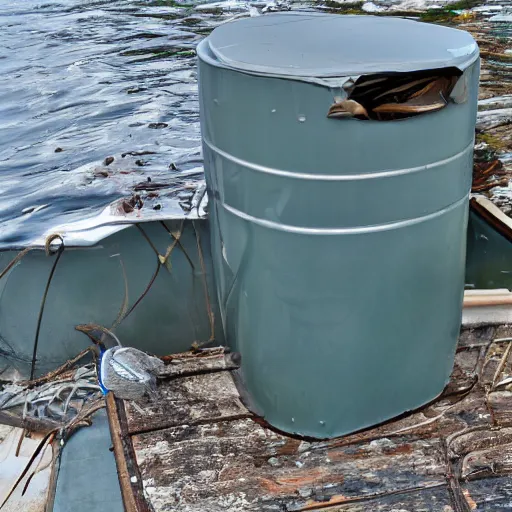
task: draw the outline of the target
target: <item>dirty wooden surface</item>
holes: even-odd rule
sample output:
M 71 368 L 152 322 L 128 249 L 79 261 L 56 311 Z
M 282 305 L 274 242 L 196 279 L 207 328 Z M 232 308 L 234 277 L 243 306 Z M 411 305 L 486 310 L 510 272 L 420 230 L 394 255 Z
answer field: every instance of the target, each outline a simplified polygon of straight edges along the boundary
M 229 371 L 173 379 L 158 388 L 156 400 L 144 404 L 142 408 L 129 402 L 124 403 L 127 416 L 128 432 L 135 433 L 192 423 L 236 418 L 242 416 L 247 416 L 247 411 L 241 402 Z
M 512 176 L 512 162 L 510 158 L 512 151 L 512 76 L 510 72 L 511 54 L 506 52 L 510 45 L 510 23 L 497 23 L 483 19 L 476 15 L 458 24 L 457 27 L 470 32 L 480 46 L 481 66 L 478 113 L 472 191 L 485 194 L 508 215 L 512 214 L 512 196 L 507 192 L 509 180 Z
M 426 511 L 457 512 L 507 510 L 512 501 L 512 386 L 506 381 L 512 373 L 508 357 L 512 328 L 505 325 L 465 330 L 461 335 L 452 378 L 442 395 L 426 407 L 374 428 L 341 438 L 325 441 L 315 441 L 292 438 L 267 427 L 264 421 L 251 415 L 242 405 L 229 371 L 236 365 L 220 352 L 205 357 L 180 357 L 178 372 L 167 369 L 159 387 L 161 403 L 109 404 L 109 415 L 124 414 L 120 435 L 126 447 L 115 454 L 129 470 L 133 493 L 144 497 L 146 510 L 194 512 L 285 512 L 315 510 L 326 512 L 401 511 Z

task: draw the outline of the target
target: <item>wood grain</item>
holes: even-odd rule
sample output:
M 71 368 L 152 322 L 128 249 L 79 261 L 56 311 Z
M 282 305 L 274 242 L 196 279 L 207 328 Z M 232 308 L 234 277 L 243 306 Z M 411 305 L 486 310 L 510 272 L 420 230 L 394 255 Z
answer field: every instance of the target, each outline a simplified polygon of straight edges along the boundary
M 246 416 L 250 414 L 242 404 L 236 388 L 229 372 L 215 372 L 201 375 L 196 375 L 164 382 L 158 387 L 156 399 L 139 401 L 135 406 L 126 400 L 125 405 L 129 433 L 136 433 L 166 428 L 171 426 Z

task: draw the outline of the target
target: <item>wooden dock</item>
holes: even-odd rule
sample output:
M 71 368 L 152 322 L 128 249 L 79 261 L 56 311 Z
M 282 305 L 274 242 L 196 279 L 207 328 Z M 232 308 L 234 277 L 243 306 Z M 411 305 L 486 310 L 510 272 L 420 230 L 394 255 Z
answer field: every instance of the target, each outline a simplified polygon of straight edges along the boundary
M 155 511 L 210 512 L 296 512 L 313 510 L 327 512 L 417 512 L 421 511 L 456 512 L 510 510 L 512 506 L 512 386 L 506 381 L 512 373 L 509 361 L 511 326 L 487 327 L 464 330 L 460 337 L 455 366 L 450 382 L 440 397 L 429 405 L 379 426 L 345 437 L 324 441 L 295 438 L 276 431 L 245 409 L 230 373 L 237 367 L 230 356 L 220 349 L 197 354 L 187 353 L 169 357 L 157 401 L 134 404 L 108 396 L 108 413 L 125 508 L 129 512 Z

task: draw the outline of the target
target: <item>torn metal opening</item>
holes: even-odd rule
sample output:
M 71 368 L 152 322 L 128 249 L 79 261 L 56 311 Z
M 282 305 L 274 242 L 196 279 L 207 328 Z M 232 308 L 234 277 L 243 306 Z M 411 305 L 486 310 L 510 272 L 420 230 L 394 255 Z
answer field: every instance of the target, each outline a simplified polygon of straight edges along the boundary
M 402 119 L 440 110 L 450 102 L 461 103 L 467 99 L 464 93 L 467 89 L 464 85 L 465 75 L 460 69 L 453 67 L 448 68 L 417 71 L 416 72 L 388 73 L 360 76 L 354 83 L 347 82 L 348 87 L 344 87 L 342 95 L 335 97 L 335 101 L 328 110 L 327 117 L 332 118 L 355 118 L 363 120 L 372 120 L 385 121 Z

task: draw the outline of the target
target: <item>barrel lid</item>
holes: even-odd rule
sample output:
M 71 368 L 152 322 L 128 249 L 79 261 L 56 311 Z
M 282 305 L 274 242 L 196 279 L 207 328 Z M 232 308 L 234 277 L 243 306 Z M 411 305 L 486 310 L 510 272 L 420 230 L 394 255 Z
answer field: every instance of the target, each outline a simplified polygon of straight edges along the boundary
M 310 77 L 322 78 L 374 74 L 386 72 L 404 72 L 451 67 L 466 68 L 478 57 L 478 47 L 470 34 L 460 30 L 398 18 L 383 17 L 301 13 L 280 13 L 244 19 L 222 25 L 214 30 L 208 39 L 209 48 L 220 65 L 246 72 L 267 75 L 306 79 Z

